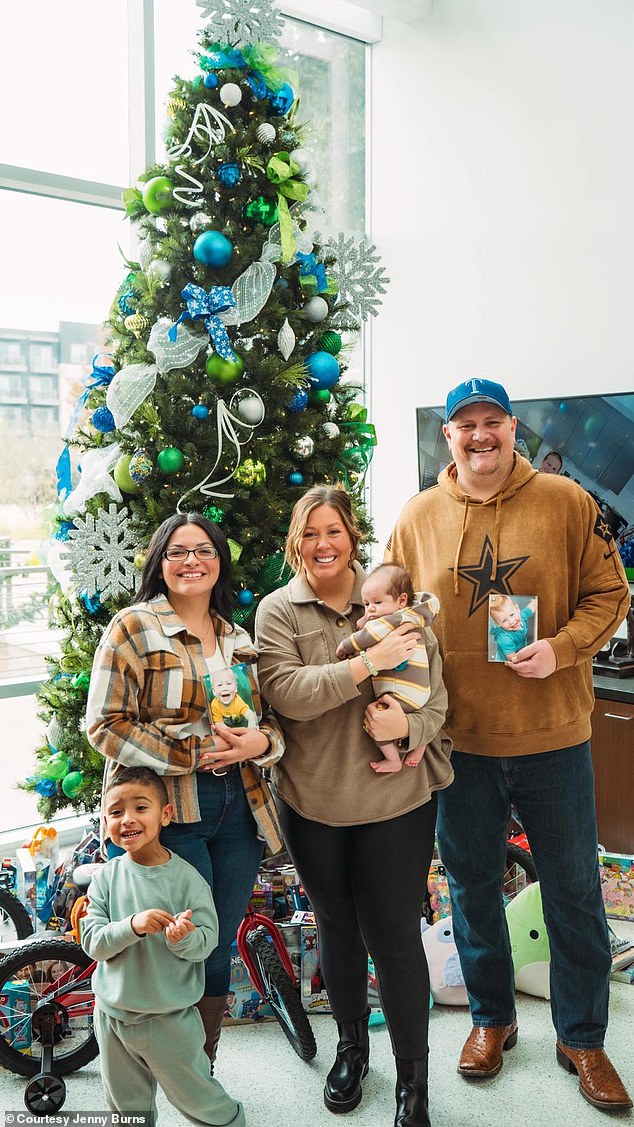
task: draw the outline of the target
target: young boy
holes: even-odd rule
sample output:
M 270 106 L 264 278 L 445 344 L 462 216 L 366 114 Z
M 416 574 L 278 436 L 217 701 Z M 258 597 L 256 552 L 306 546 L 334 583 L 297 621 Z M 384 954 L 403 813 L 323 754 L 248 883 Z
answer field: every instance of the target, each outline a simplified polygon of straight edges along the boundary
M 117 1113 L 142 1112 L 155 1124 L 157 1080 L 171 1103 L 194 1125 L 245 1127 L 242 1105 L 229 1096 L 209 1072 L 209 1060 L 203 1049 L 205 1034 L 196 1003 L 204 991 L 204 960 L 217 944 L 218 922 L 209 887 L 193 867 L 160 844 L 160 829 L 169 823 L 172 811 L 163 782 L 150 768 L 122 768 L 104 795 L 104 814 L 109 838 L 126 852 L 99 868 L 90 883 L 88 912 L 82 927 L 82 944 L 89 956 L 99 962 L 92 979 L 95 997 L 94 1028 L 100 1051 L 101 1071 L 108 1109 Z
M 422 632 L 434 621 L 439 609 L 438 599 L 429 593 L 415 595 L 409 573 L 397 565 L 387 564 L 376 568 L 369 574 L 362 587 L 361 594 L 366 612 L 357 624 L 359 629 L 337 647 L 338 657 L 351 657 L 376 643 L 403 622 L 414 622 Z M 373 688 L 376 698 L 389 692 L 399 701 L 405 712 L 411 712 L 423 707 L 430 695 L 429 663 L 423 634 L 413 656 L 405 665 L 372 677 Z M 369 764 L 376 773 L 395 773 L 402 769 L 401 751 L 394 741 L 378 743 L 384 758 Z M 426 747 L 421 746 L 409 752 L 404 759 L 405 766 L 414 767 L 421 762 Z
M 535 639 L 529 636 L 531 627 L 530 620 L 535 616 L 536 600 L 532 599 L 523 609 L 507 594 L 489 594 L 489 612 L 492 623 L 490 633 L 497 646 L 496 661 L 513 661 L 515 653 Z

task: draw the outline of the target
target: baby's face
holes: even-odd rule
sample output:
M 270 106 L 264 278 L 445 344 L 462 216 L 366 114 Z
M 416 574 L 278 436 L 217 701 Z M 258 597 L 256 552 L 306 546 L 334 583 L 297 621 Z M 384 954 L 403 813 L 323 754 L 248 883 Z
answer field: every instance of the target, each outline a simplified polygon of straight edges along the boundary
M 521 617 L 519 605 L 510 602 L 499 609 L 492 610 L 491 614 L 495 623 L 504 629 L 510 631 L 515 631 L 521 628 Z
M 214 676 L 212 682 L 213 691 L 216 696 L 225 706 L 231 702 L 237 691 L 237 682 L 235 676 L 230 669 L 218 672 Z
M 361 591 L 361 595 L 367 619 L 373 619 L 394 613 L 403 605 L 400 598 L 389 593 L 379 579 L 370 578 L 364 584 Z

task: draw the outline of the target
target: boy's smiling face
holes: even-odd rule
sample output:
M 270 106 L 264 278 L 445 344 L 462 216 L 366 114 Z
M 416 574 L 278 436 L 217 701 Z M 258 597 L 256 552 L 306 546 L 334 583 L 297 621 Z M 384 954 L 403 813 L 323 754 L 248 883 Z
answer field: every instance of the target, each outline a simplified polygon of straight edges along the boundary
M 172 812 L 171 804 L 164 805 L 153 787 L 134 782 L 114 786 L 107 791 L 104 808 L 107 831 L 113 843 L 123 849 L 139 864 L 156 864 L 156 858 L 164 853 L 159 841 L 160 828 L 169 824 Z

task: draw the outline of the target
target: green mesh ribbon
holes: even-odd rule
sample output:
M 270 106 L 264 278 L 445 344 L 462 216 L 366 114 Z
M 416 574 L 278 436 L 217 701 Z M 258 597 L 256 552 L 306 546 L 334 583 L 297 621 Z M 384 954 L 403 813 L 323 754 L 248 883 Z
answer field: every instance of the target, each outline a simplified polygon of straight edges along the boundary
M 362 488 L 377 442 L 375 426 L 367 421 L 367 409 L 360 404 L 353 403 L 348 406 L 346 419 L 339 424 L 341 432 L 348 436 L 349 441 L 338 456 L 337 465 L 341 471 L 346 488 L 354 492 Z
M 289 263 L 293 258 L 296 249 L 291 215 L 288 204 L 288 199 L 302 202 L 306 200 L 309 188 L 307 184 L 296 178 L 300 171 L 299 165 L 292 158 L 288 152 L 282 151 L 272 155 L 267 164 L 266 174 L 269 181 L 276 186 L 278 193 L 278 218 L 280 226 L 280 238 L 282 253 L 282 263 Z

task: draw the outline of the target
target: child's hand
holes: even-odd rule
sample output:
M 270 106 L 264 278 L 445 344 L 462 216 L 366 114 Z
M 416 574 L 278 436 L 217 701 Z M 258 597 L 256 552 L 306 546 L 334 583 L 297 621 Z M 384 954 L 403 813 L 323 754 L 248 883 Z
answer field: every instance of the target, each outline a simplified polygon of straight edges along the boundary
M 192 910 L 186 910 L 175 917 L 173 921 L 166 927 L 165 932 L 167 941 L 173 943 L 182 939 L 195 930 L 195 925 L 192 921 Z
M 147 934 L 157 933 L 164 930 L 173 922 L 174 918 L 171 914 L 161 909 L 151 909 L 136 914 L 132 917 L 131 922 L 132 929 L 137 935 L 141 936 Z

